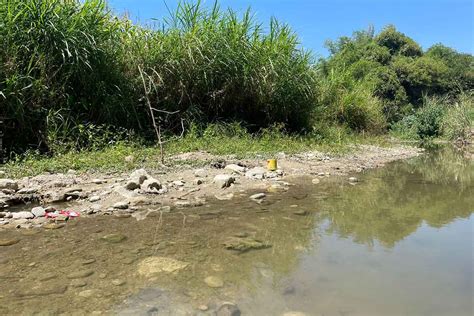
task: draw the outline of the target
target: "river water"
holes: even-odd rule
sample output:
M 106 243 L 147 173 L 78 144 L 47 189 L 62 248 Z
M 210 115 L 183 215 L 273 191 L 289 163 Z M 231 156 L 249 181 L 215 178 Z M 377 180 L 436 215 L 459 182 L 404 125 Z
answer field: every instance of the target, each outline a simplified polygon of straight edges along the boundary
M 236 302 L 243 315 L 281 315 L 294 310 L 309 315 L 473 315 L 474 191 L 474 163 L 453 149 L 445 148 L 414 159 L 392 163 L 383 168 L 357 175 L 360 181 L 354 184 L 343 178 L 324 178 L 319 185 L 311 185 L 311 179 L 299 178 L 287 193 L 269 194 L 261 205 L 249 200 L 250 192 L 229 201 L 211 201 L 208 206 L 158 215 L 141 221 L 130 218 L 100 217 L 70 221 L 63 229 L 0 230 L 0 240 L 17 242 L 0 248 L 0 315 L 71 315 L 111 314 L 130 315 L 211 315 L 225 301 Z M 186 266 L 180 270 L 144 275 L 139 269 L 148 258 L 174 259 Z M 229 241 L 242 240 L 260 241 L 263 248 L 242 252 L 226 249 Z M 212 288 L 204 281 L 211 276 L 215 283 Z M 209 311 L 198 311 L 200 305 L 207 305 Z

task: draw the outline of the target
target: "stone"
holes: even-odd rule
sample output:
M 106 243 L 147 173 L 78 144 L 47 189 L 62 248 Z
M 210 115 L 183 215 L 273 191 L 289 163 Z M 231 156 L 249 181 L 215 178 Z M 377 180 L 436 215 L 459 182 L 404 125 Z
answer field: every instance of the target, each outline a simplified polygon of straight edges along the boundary
M 123 280 L 117 279 L 115 279 L 110 282 L 115 286 L 121 286 L 125 284 L 126 282 Z
M 229 175 L 225 174 L 219 174 L 221 175 L 216 175 L 214 178 L 214 183 L 220 188 L 225 188 L 230 187 L 231 184 L 235 182 L 235 178 Z
M 348 182 L 356 183 L 354 182 L 359 182 L 358 178 L 354 177 L 350 177 L 348 180 L 350 181 Z
M 148 193 L 158 193 L 159 191 L 162 187 L 161 183 L 157 180 L 153 178 L 149 177 L 142 183 L 141 188 L 144 191 Z
M 13 212 L 12 214 L 12 218 L 15 219 L 31 219 L 35 217 L 31 212 L 22 211 L 20 212 Z
M 195 177 L 202 178 L 207 177 L 207 173 L 205 169 L 198 169 L 194 171 L 194 173 Z
M 75 279 L 71 281 L 70 286 L 74 288 L 78 288 L 83 287 L 87 285 L 87 282 L 83 280 L 77 279 Z
M 111 243 L 118 243 L 122 242 L 128 238 L 124 235 L 120 234 L 108 234 L 110 235 L 106 235 L 102 237 L 101 236 L 101 240 Z
M 21 194 L 33 194 L 38 192 L 38 188 L 23 188 L 21 189 L 16 193 Z
M 124 158 L 125 162 L 129 163 L 133 163 L 134 159 L 134 156 L 130 155 L 125 157 Z
M 171 258 L 155 256 L 153 257 L 149 257 L 142 260 L 138 265 L 138 274 L 146 277 L 150 277 L 157 274 L 164 273 L 176 273 L 188 267 L 188 263 Z
M 64 222 L 68 220 L 69 218 L 68 216 L 63 214 L 60 214 L 58 215 L 54 218 L 55 223 L 56 222 Z
M 89 199 L 89 202 L 93 203 L 98 201 L 101 200 L 101 197 L 96 195 L 95 196 L 91 196 Z
M 227 193 L 229 194 L 221 195 L 215 195 L 215 198 L 222 201 L 225 200 L 231 200 L 234 196 L 234 194 L 232 193 Z
M 239 174 L 243 174 L 246 170 L 246 168 L 238 165 L 236 164 L 228 164 L 230 165 L 226 165 L 226 167 L 224 169 L 230 170 Z
M 195 179 L 193 182 L 194 185 L 200 185 L 204 183 L 204 181 L 203 180 L 198 178 L 199 179 Z
M 95 291 L 93 290 L 85 290 L 80 292 L 79 291 L 78 296 L 85 298 L 89 298 L 92 297 L 95 293 Z
M 33 289 L 25 290 L 27 291 L 16 292 L 15 295 L 19 297 L 36 297 L 40 296 L 59 295 L 65 293 L 67 289 L 67 285 L 50 285 L 44 286 L 44 284 L 41 288 L 41 290 Z
M 10 179 L 0 179 L 0 190 L 6 189 L 11 190 L 17 191 L 18 189 L 18 182 L 14 180 Z
M 250 195 L 250 199 L 255 200 L 260 200 L 266 197 L 266 194 L 264 193 L 259 193 L 255 194 L 251 196 Z
M 161 207 L 160 207 L 159 211 L 166 213 L 172 212 L 171 211 L 171 206 L 163 206 Z M 147 215 L 149 215 L 148 213 Z
M 210 309 L 209 308 L 207 305 L 201 305 L 199 306 L 198 307 L 199 310 L 204 312 Z
M 315 185 L 320 183 L 320 180 L 318 178 L 314 178 L 313 180 L 312 178 L 312 184 L 316 184 Z
M 285 313 L 281 315 L 283 316 L 306 316 L 306 314 L 301 312 L 295 311 L 290 311 L 289 312 L 285 312 Z
M 258 180 L 264 179 L 266 172 L 266 170 L 262 167 L 256 167 L 249 170 L 245 173 L 245 175 L 247 178 L 256 179 L 260 179 Z
M 46 215 L 46 211 L 43 207 L 39 206 L 38 207 L 34 207 L 31 211 L 32 214 L 36 217 L 44 217 Z
M 20 239 L 13 238 L 15 239 L 0 239 L 0 247 L 10 246 L 18 243 L 19 241 L 20 243 Z
M 241 312 L 237 306 L 235 304 L 231 303 L 223 303 L 219 308 L 216 313 L 216 316 L 241 316 Z
M 214 276 L 207 276 L 204 281 L 206 284 L 208 286 L 212 288 L 220 288 L 224 286 L 224 282 L 220 277 Z
M 174 186 L 181 187 L 185 185 L 185 183 L 181 180 L 175 180 L 177 181 L 173 181 L 172 183 Z
M 120 210 L 128 209 L 129 207 L 129 203 L 127 202 L 118 202 L 113 205 L 114 210 L 115 209 L 122 209 Z
M 299 216 L 305 216 L 309 214 L 308 211 L 304 210 L 299 210 L 292 213 Z
M 88 265 L 96 262 L 97 261 L 93 258 L 89 259 L 86 259 L 80 263 L 82 263 L 82 265 Z
M 224 242 L 224 245 L 226 249 L 233 250 L 241 252 L 246 252 L 251 250 L 255 250 L 268 248 L 272 246 L 268 243 L 265 243 L 259 240 L 252 238 L 246 237 L 248 238 L 237 238 L 233 237 L 228 239 L 228 240 Z
M 107 182 L 106 180 L 100 179 L 94 179 L 93 178 L 92 183 L 97 184 L 102 184 Z
M 150 176 L 145 169 L 137 169 L 139 170 L 135 170 L 130 176 L 130 179 L 137 180 L 137 181 L 140 185 L 143 184 L 144 181 L 150 177 Z
M 189 201 L 178 201 L 174 203 L 175 206 L 179 208 L 184 208 L 193 206 L 191 205 L 193 204 Z
M 288 191 L 288 187 L 283 185 L 279 183 L 275 183 L 273 184 L 266 190 L 270 193 L 279 193 Z
M 127 182 L 125 186 L 126 189 L 132 191 L 140 188 L 140 184 L 139 181 L 135 180 L 131 180 Z
M 90 276 L 95 273 L 94 272 L 93 270 L 78 270 L 80 271 L 75 271 L 71 273 L 66 276 L 69 279 L 78 279 L 85 278 Z
M 48 199 L 47 200 L 52 203 L 60 203 L 65 201 L 66 200 L 66 196 L 64 193 L 58 192 L 50 192 L 50 193 L 46 195 L 48 195 Z
M 50 230 L 54 230 L 62 228 L 66 226 L 65 224 L 48 223 L 48 224 L 43 225 L 42 227 L 45 229 Z

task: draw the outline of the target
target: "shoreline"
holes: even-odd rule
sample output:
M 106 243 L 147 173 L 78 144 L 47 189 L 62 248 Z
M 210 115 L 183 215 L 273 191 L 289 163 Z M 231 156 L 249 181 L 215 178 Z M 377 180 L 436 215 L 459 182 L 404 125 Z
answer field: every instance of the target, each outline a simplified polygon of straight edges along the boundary
M 231 200 L 238 195 L 248 195 L 251 191 L 258 194 L 249 197 L 258 203 L 265 199 L 266 195 L 286 192 L 293 181 L 305 177 L 316 186 L 322 178 L 334 176 L 344 176 L 370 169 L 381 167 L 390 162 L 420 156 L 424 149 L 396 144 L 389 147 L 382 147 L 371 145 L 357 145 L 349 154 L 333 155 L 316 151 L 287 155 L 283 153 L 276 154 L 279 170 L 270 173 L 266 169 L 266 160 L 259 158 L 239 160 L 232 156 L 217 156 L 202 152 L 191 152 L 170 157 L 177 165 L 171 169 L 137 170 L 131 174 L 122 172 L 110 172 L 105 174 L 87 173 L 78 174 L 72 170 L 65 174 L 46 174 L 14 180 L 0 179 L 0 183 L 4 188 L 0 190 L 0 202 L 4 207 L 0 214 L 0 229 L 43 227 L 47 229 L 55 229 L 64 227 L 69 216 L 57 212 L 64 209 L 76 211 L 80 216 L 89 217 L 105 215 L 121 217 L 134 217 L 138 220 L 144 220 L 150 213 L 157 212 L 166 213 L 209 204 L 214 200 Z M 191 167 L 198 164 L 206 166 L 202 168 Z M 357 178 L 351 177 L 348 181 L 357 182 Z

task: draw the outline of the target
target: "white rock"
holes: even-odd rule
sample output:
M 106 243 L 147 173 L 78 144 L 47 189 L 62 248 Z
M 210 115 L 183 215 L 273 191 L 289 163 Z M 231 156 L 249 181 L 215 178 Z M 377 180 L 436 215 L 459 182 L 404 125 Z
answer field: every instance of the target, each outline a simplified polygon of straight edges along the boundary
M 313 178 L 315 179 L 312 179 L 312 183 L 315 184 L 319 184 L 320 182 L 321 181 L 317 178 Z
M 247 171 L 245 174 L 246 177 L 254 179 L 263 179 L 265 176 L 266 171 L 264 168 L 260 167 L 256 167 Z
M 128 202 L 118 202 L 113 205 L 114 210 L 115 209 L 128 209 L 129 207 L 129 206 Z
M 173 181 L 173 185 L 179 187 L 181 187 L 185 185 L 185 184 L 184 182 L 180 180 L 175 180 L 177 181 Z
M 354 177 L 350 177 L 348 180 L 351 182 L 358 182 L 359 181 L 358 178 Z
M 91 181 L 95 184 L 101 184 L 106 183 L 106 180 L 100 179 L 94 179 Z
M 37 192 L 38 190 L 38 188 L 23 188 L 21 189 L 16 193 L 21 194 L 33 194 Z
M 245 172 L 246 170 L 246 168 L 238 165 L 236 164 L 230 164 L 226 166 L 225 169 L 230 170 L 237 173 L 241 174 Z
M 144 181 L 141 186 L 141 189 L 144 191 L 148 193 L 159 193 L 159 191 L 162 187 L 161 183 L 157 180 L 153 178 L 150 177 Z
M 130 179 L 133 180 L 138 180 L 138 182 L 141 186 L 146 179 L 150 177 L 150 176 L 145 169 L 137 169 L 139 170 L 135 170 L 130 176 Z
M 196 177 L 202 178 L 207 177 L 207 173 L 205 169 L 198 169 L 194 171 L 195 178 Z
M 250 199 L 255 200 L 260 200 L 266 197 L 266 194 L 264 193 L 257 193 L 259 194 L 255 194 L 251 196 L 250 195 Z
M 32 214 L 36 217 L 44 217 L 46 213 L 45 209 L 43 207 L 39 206 L 38 207 L 34 207 L 31 211 Z
M 12 214 L 12 218 L 15 219 L 31 219 L 35 217 L 32 212 L 21 211 L 23 212 L 13 212 Z
M 18 185 L 17 181 L 16 181 L 9 179 L 0 179 L 0 190 L 6 189 L 9 190 L 14 190 L 14 191 L 18 190 Z
M 231 200 L 234 196 L 233 192 L 228 194 L 222 195 L 215 195 L 215 198 L 222 201 L 225 200 Z
M 92 196 L 89 198 L 89 202 L 93 203 L 98 201 L 102 199 L 101 198 L 100 196 Z
M 224 188 L 228 187 L 233 183 L 235 182 L 235 178 L 229 175 L 223 174 L 219 174 L 221 175 L 216 175 L 213 182 L 220 188 Z

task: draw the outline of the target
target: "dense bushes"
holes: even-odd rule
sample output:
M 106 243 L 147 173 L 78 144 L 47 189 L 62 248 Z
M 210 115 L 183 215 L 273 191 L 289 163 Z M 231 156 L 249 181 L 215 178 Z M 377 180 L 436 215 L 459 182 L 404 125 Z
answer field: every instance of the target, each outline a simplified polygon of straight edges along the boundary
M 303 132 L 315 138 L 344 131 L 379 133 L 393 126 L 401 126 L 412 118 L 428 129 L 418 132 L 432 136 L 440 131 L 430 129 L 437 114 L 422 107 L 424 96 L 449 95 L 454 101 L 461 90 L 468 91 L 474 87 L 473 57 L 437 44 L 424 53 L 417 43 L 390 25 L 376 36 L 373 30 L 356 32 L 353 37 L 343 37 L 328 44 L 331 54 L 329 58 L 315 62 L 311 53 L 301 48 L 298 38 L 289 27 L 273 19 L 267 28 L 254 19 L 249 10 L 243 14 L 221 10 L 217 3 L 209 8 L 199 2 L 182 2 L 168 19 L 154 29 L 132 24 L 128 19 L 114 16 L 103 0 L 0 0 L 0 115 L 9 118 L 6 142 L 10 149 L 20 151 L 33 147 L 53 151 L 99 147 L 99 143 L 116 142 L 130 137 L 127 131 L 132 131 L 141 137 L 154 137 L 147 100 L 156 109 L 159 123 L 169 133 L 177 132 L 183 118 L 187 126 L 239 121 L 248 130 L 254 132 L 276 124 L 291 132 Z M 459 119 L 466 112 L 453 108 L 446 117 Z M 444 122 L 442 130 L 452 130 L 461 125 Z

